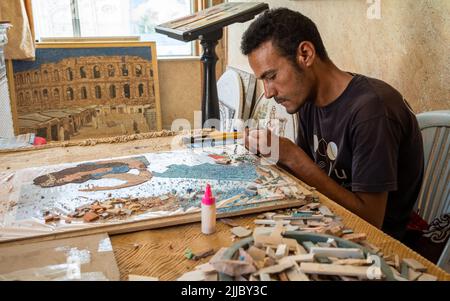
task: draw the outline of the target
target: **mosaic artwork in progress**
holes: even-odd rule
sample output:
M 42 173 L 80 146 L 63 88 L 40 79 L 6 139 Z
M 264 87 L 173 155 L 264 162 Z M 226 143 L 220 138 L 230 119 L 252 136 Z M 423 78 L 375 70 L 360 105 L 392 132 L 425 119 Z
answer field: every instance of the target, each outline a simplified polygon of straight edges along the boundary
M 190 149 L 168 152 L 143 154 L 138 156 L 25 169 L 0 174 L 0 241 L 10 240 L 97 227 L 102 227 L 103 231 L 109 231 L 103 227 L 110 225 L 127 224 L 127 229 L 121 232 L 133 230 L 133 222 L 152 220 L 151 228 L 167 225 L 163 220 L 168 217 L 193 215 L 195 219 L 183 222 L 199 221 L 200 204 L 206 185 L 210 184 L 217 201 L 217 217 L 233 216 L 302 205 L 312 196 L 311 192 L 280 170 L 266 161 L 247 152 L 241 145 L 225 145 L 198 149 Z

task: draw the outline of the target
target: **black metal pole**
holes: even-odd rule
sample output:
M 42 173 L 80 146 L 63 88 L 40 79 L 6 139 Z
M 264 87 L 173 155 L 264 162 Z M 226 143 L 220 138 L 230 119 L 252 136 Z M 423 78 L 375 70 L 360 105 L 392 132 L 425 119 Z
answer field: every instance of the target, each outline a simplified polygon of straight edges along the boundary
M 71 8 L 72 12 L 72 19 L 73 33 L 74 37 L 81 37 L 81 31 L 80 18 L 78 2 L 77 0 L 71 0 L 70 3 Z
M 223 35 L 223 29 L 219 30 L 199 37 L 203 48 L 203 54 L 201 58 L 201 61 L 203 65 L 203 80 L 202 103 L 202 128 L 208 119 L 220 119 L 219 103 L 218 98 L 216 76 L 216 66 L 218 59 L 215 49 L 219 41 Z

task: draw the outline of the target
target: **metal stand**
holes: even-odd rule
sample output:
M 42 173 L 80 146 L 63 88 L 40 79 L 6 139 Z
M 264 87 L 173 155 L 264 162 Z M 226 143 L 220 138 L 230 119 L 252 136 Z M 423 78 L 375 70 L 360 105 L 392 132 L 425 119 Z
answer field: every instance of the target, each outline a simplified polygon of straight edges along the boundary
M 199 37 L 200 39 L 203 50 L 201 61 L 203 65 L 203 80 L 202 103 L 202 124 L 204 125 L 207 120 L 212 119 L 216 119 L 220 120 L 219 100 L 218 99 L 216 75 L 216 66 L 218 59 L 215 49 L 219 41 L 223 35 L 223 29 L 218 30 Z
M 201 59 L 203 66 L 202 117 L 202 127 L 205 126 L 206 121 L 213 119 L 220 120 L 220 113 L 216 77 L 216 65 L 218 58 L 215 51 L 218 42 L 223 36 L 223 28 L 234 23 L 243 23 L 252 19 L 258 14 L 269 8 L 268 4 L 255 2 L 245 3 L 223 3 L 198 12 L 192 15 L 156 26 L 155 31 L 166 35 L 180 41 L 188 42 L 199 39 L 204 51 Z

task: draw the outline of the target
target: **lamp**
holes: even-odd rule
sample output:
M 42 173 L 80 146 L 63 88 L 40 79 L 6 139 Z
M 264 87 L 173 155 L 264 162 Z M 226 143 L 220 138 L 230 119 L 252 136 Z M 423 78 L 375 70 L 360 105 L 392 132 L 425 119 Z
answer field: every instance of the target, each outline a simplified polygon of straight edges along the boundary
M 155 28 L 157 33 L 161 33 L 180 41 L 188 42 L 199 39 L 203 49 L 203 53 L 201 59 L 203 66 L 202 117 L 202 124 L 211 119 L 220 119 L 219 104 L 217 91 L 216 74 L 215 69 L 218 58 L 215 49 L 219 41 L 223 36 L 223 28 L 234 23 L 242 23 L 253 19 L 256 15 L 269 8 L 268 4 L 264 3 L 246 3 L 234 2 L 228 3 L 220 4 L 198 12 L 189 16 L 174 20 L 160 25 Z

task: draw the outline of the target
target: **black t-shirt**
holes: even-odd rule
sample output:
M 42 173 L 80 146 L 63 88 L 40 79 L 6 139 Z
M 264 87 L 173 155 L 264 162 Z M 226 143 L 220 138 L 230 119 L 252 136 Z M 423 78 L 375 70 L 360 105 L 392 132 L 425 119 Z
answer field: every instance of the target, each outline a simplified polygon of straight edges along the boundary
M 422 136 L 415 115 L 400 93 L 383 81 L 355 74 L 352 80 L 340 97 L 326 107 L 318 107 L 311 103 L 307 103 L 299 110 L 299 132 L 297 144 L 310 156 L 315 163 L 340 185 L 353 192 L 389 192 L 385 217 L 382 230 L 400 240 L 403 235 L 413 207 L 417 199 L 422 181 L 424 160 Z

